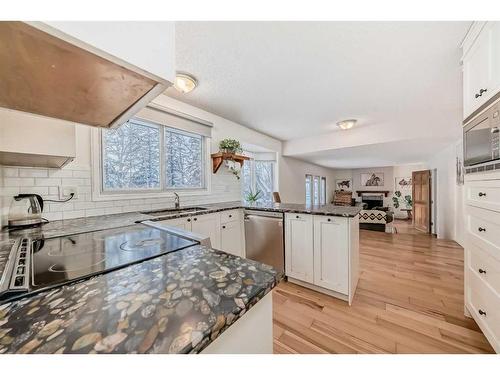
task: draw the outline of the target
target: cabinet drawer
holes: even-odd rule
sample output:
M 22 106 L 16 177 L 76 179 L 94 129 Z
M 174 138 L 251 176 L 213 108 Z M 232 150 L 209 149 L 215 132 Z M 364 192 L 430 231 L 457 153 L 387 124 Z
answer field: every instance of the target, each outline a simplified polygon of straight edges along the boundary
M 500 212 L 500 180 L 486 180 L 484 181 L 473 181 L 467 182 L 466 187 L 466 201 L 468 205 L 483 208 Z
M 500 297 L 494 291 L 490 289 L 484 281 L 480 279 L 478 275 L 473 271 L 469 270 L 469 287 L 468 294 L 469 296 L 468 307 L 475 319 L 494 348 L 498 351 L 500 344 Z
M 234 210 L 222 211 L 220 215 L 221 215 L 221 223 L 227 223 L 233 221 L 240 221 L 241 219 L 241 212 L 238 208 Z
M 500 260 L 500 214 L 487 210 L 474 207 L 468 207 L 466 217 L 467 241 L 470 242 L 484 250 L 494 257 Z
M 468 254 L 469 258 L 468 262 L 469 268 L 477 273 L 481 279 L 493 289 L 500 297 L 500 261 L 494 258 L 486 252 L 482 250 L 478 247 L 472 244 L 468 244 Z

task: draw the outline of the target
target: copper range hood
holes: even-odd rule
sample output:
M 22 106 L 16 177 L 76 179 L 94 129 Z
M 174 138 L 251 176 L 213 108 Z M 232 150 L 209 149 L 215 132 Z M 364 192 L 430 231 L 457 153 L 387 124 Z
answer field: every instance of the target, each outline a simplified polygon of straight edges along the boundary
M 0 107 L 7 108 L 98 127 L 111 127 L 121 125 L 167 88 L 167 84 L 127 68 L 124 64 L 120 65 L 45 32 L 26 23 L 25 22 L 0 22 Z

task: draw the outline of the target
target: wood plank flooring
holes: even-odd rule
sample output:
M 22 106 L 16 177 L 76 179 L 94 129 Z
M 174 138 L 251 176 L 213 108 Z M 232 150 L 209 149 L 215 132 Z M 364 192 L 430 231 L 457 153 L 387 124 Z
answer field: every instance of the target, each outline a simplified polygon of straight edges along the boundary
M 360 230 L 360 278 L 352 307 L 342 301 L 284 281 L 273 291 L 274 325 L 274 353 L 492 353 L 493 350 L 473 320 L 464 316 L 463 297 L 463 249 L 453 241 L 438 240 L 432 236 L 413 231 L 406 223 L 400 223 L 398 234 Z

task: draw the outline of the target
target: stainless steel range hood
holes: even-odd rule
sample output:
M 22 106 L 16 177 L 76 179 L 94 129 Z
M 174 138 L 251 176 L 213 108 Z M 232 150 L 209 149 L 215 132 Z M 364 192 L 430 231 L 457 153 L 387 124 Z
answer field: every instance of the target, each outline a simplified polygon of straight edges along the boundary
M 98 127 L 112 127 L 122 124 L 167 88 L 168 84 L 164 81 L 157 80 L 146 74 L 141 74 L 140 69 L 132 70 L 124 64 L 114 62 L 23 22 L 0 22 L 0 107 L 7 108 Z

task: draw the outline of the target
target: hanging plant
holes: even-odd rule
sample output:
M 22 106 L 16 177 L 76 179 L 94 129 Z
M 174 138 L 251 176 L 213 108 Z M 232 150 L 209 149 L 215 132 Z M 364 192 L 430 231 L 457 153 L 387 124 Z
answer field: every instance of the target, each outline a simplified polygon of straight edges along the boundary
M 239 163 L 232 160 L 226 160 L 225 162 L 226 166 L 231 173 L 239 180 L 240 180 L 241 165 Z
M 233 154 L 240 153 L 242 152 L 242 148 L 240 142 L 236 140 L 227 138 L 229 139 L 224 139 L 220 141 L 219 146 L 220 152 Z

